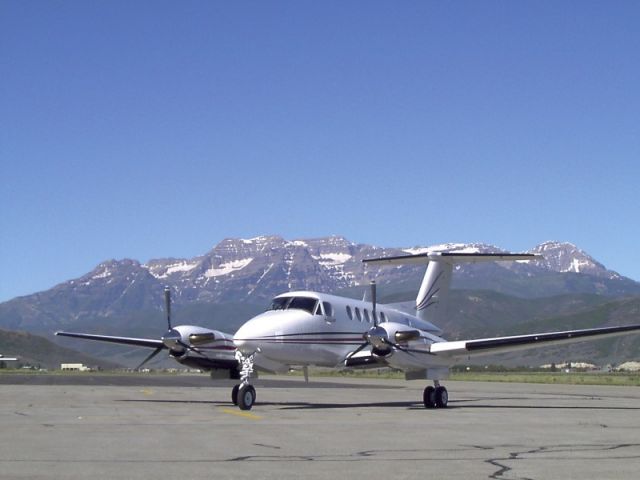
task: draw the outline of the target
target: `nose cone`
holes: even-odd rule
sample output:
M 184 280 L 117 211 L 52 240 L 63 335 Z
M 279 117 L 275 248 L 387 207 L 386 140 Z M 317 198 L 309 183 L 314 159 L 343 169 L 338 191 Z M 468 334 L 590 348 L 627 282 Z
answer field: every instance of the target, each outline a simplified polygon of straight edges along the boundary
M 252 319 L 240 327 L 235 334 L 233 340 L 235 347 L 243 353 L 249 354 L 254 352 L 257 350 L 260 334 L 256 335 L 256 319 Z
M 281 331 L 282 319 L 286 312 L 275 312 L 269 311 L 252 318 L 239 328 L 234 336 L 234 346 L 243 353 L 248 354 L 255 352 L 259 349 L 262 351 L 277 342 L 276 335 L 276 331 Z

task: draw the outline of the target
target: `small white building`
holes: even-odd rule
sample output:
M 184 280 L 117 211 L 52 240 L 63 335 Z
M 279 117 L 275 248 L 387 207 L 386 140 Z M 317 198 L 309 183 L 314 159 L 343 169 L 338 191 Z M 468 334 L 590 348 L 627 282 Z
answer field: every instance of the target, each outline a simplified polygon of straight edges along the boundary
M 88 367 L 81 363 L 62 363 L 61 366 L 61 370 L 66 371 L 79 371 L 83 372 L 93 370 L 89 367 Z
M 618 371 L 623 371 L 636 372 L 640 371 L 640 362 L 636 361 L 630 361 L 624 363 L 620 365 L 615 369 Z
M 584 362 L 563 362 L 565 363 L 549 364 L 541 365 L 540 368 L 543 369 L 551 369 L 555 367 L 556 369 L 561 370 L 569 371 L 570 370 L 581 370 L 592 371 L 598 368 L 596 365 L 590 363 Z

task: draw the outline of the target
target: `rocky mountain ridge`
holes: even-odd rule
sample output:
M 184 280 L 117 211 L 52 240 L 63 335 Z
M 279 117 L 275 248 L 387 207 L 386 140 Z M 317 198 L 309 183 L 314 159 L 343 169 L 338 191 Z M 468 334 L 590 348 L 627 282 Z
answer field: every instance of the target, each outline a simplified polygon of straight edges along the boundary
M 368 268 L 361 262 L 364 258 L 395 255 L 435 252 L 499 253 L 505 251 L 497 247 L 485 244 L 444 244 L 427 247 L 401 248 L 384 248 L 350 242 L 343 237 L 335 236 L 316 239 L 288 241 L 279 236 L 265 236 L 251 239 L 225 239 L 204 255 L 188 259 L 155 259 L 144 264 L 131 260 L 112 260 L 103 263 L 77 281 L 69 281 L 76 288 L 96 283 L 106 285 L 122 280 L 133 282 L 154 279 L 173 288 L 178 298 L 184 301 L 223 301 L 270 297 L 276 293 L 289 290 L 311 290 L 332 291 L 367 284 L 372 277 L 381 277 L 382 283 L 390 283 L 395 280 L 394 269 L 402 276 L 423 267 L 379 268 Z M 608 280 L 623 279 L 618 273 L 610 270 L 574 245 L 566 242 L 546 242 L 531 249 L 529 253 L 538 253 L 544 255 L 540 260 L 497 264 L 501 268 L 518 272 L 529 276 L 545 272 L 585 274 Z M 464 265 L 458 269 L 463 274 L 471 267 Z

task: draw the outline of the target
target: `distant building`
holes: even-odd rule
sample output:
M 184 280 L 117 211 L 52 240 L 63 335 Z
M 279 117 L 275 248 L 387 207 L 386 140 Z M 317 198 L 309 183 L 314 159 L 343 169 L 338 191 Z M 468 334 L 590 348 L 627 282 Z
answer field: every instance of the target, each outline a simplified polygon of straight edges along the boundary
M 82 371 L 80 372 L 89 371 L 93 370 L 89 367 L 88 367 L 81 363 L 62 363 L 61 366 L 61 370 L 66 371 Z
M 566 363 L 551 364 L 541 365 L 540 368 L 543 369 L 555 369 L 568 371 L 573 370 L 579 370 L 590 371 L 599 369 L 596 365 L 590 363 L 584 362 L 564 362 Z
M 627 371 L 636 372 L 640 371 L 640 362 L 634 361 L 630 361 L 624 363 L 620 365 L 615 369 L 618 371 Z

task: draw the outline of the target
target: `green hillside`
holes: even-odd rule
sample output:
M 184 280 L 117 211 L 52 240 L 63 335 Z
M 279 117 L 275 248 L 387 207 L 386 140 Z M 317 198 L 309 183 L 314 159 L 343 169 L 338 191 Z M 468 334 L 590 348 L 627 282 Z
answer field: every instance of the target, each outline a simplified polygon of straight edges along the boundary
M 54 369 L 60 368 L 60 363 L 82 363 L 88 366 L 107 368 L 115 368 L 121 366 L 116 362 L 103 359 L 98 359 L 71 349 L 62 347 L 42 337 L 23 332 L 16 332 L 0 330 L 0 352 L 6 356 L 17 356 L 19 361 L 10 363 L 6 362 L 6 366 L 10 367 L 26 365 L 40 366 L 41 368 Z

